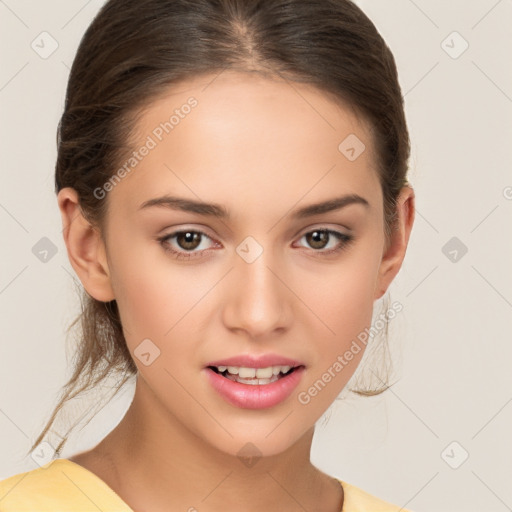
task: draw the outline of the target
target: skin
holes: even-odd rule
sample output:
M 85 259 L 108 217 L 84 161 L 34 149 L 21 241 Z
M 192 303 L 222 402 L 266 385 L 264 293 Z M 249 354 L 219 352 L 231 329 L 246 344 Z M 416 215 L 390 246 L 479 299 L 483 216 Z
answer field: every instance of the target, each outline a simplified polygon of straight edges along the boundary
M 334 401 L 353 374 L 365 350 L 361 350 L 306 406 L 298 401 L 297 394 L 308 389 L 349 347 L 358 334 L 370 327 L 374 302 L 384 294 L 402 265 L 414 219 L 414 191 L 404 186 L 398 201 L 398 224 L 387 244 L 384 233 L 383 198 L 375 167 L 376 159 L 368 126 L 350 110 L 310 86 L 225 70 L 220 76 L 202 76 L 174 87 L 146 108 L 138 122 L 134 148 L 139 148 L 156 127 L 193 95 L 199 104 L 109 193 L 104 237 L 82 217 L 74 189 L 64 188 L 57 194 L 69 259 L 87 292 L 100 301 L 117 300 L 129 350 L 138 369 L 134 399 L 120 424 L 96 447 L 71 458 L 103 479 L 135 511 L 189 510 L 192 506 L 202 511 L 235 510 L 340 511 L 344 494 L 338 484 L 309 461 L 315 423 Z M 283 402 L 269 409 L 251 410 L 230 405 L 210 386 L 202 369 L 211 361 L 243 353 L 262 354 L 272 352 L 302 361 L 307 368 L 297 390 Z M 224 205 L 233 215 L 229 221 L 160 207 L 138 210 L 143 201 L 167 194 Z M 301 207 L 353 192 L 367 199 L 369 207 L 353 203 L 341 209 L 295 221 L 290 213 Z M 193 260 L 177 260 L 157 238 L 181 229 L 198 230 L 207 234 L 194 246 L 175 236 L 166 243 L 182 253 L 212 249 Z M 355 236 L 353 242 L 329 257 L 321 253 L 340 244 L 336 236 L 325 239 L 324 246 L 305 236 L 316 228 L 327 228 Z M 349 134 L 356 134 L 367 148 L 355 161 L 349 161 L 337 148 Z M 249 264 L 235 250 L 248 235 L 255 239 L 264 252 Z M 147 337 L 161 350 L 160 355 L 147 367 L 133 353 Z M 257 447 L 261 456 L 250 468 L 236 455 L 248 441 Z

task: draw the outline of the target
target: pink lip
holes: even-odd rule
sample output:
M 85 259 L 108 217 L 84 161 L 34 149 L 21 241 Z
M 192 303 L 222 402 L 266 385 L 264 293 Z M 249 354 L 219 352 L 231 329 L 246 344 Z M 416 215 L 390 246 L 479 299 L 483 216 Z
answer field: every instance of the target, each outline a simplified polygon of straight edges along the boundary
M 253 385 L 240 383 L 232 381 L 216 372 L 210 368 L 205 368 L 201 371 L 206 372 L 210 384 L 229 404 L 246 409 L 260 409 L 272 407 L 282 402 L 291 395 L 294 390 L 299 384 L 305 370 L 305 366 L 300 366 L 287 375 L 274 382 L 269 384 Z M 213 364 L 210 366 L 217 366 L 217 364 Z M 261 365 L 257 367 L 266 367 Z
M 293 367 L 302 366 L 306 366 L 302 362 L 274 354 L 265 354 L 260 356 L 246 355 L 240 355 L 221 360 L 217 360 L 209 363 L 205 366 L 230 366 L 254 368 L 265 368 L 271 366 L 289 366 Z

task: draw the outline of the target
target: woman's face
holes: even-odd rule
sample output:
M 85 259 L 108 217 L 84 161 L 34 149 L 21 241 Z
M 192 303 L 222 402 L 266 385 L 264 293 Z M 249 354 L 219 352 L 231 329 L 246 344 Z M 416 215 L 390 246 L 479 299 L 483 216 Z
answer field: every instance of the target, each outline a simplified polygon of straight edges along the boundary
M 183 83 L 149 106 L 138 121 L 133 154 L 116 177 L 95 193 L 109 202 L 106 223 L 106 253 L 111 286 L 119 308 L 127 344 L 138 370 L 138 393 L 152 403 L 153 420 L 173 420 L 225 453 L 236 454 L 249 442 L 264 456 L 282 452 L 310 430 L 344 387 L 360 361 L 366 345 L 357 341 L 371 324 L 373 303 L 388 288 L 380 273 L 385 245 L 382 194 L 375 166 L 373 144 L 367 128 L 350 110 L 339 107 L 318 90 L 296 83 L 277 82 L 231 71 Z M 271 354 L 260 366 L 272 366 L 273 356 L 288 358 L 303 366 L 287 378 L 297 385 L 263 399 L 265 385 L 237 384 L 207 368 L 208 364 L 241 355 L 259 357 Z M 344 206 L 308 214 L 308 207 L 349 196 Z M 211 382 L 219 382 L 231 390 L 229 397 L 221 394 Z M 147 203 L 168 196 L 181 201 Z M 198 206 L 199 202 L 218 206 Z M 353 358 L 343 357 L 350 350 Z

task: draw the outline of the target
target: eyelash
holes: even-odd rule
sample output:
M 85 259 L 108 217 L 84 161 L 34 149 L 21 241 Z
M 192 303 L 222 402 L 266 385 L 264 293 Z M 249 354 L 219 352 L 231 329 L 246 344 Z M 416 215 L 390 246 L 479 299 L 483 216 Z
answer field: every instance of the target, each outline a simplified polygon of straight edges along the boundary
M 169 253 L 178 260 L 187 260 L 206 257 L 203 254 L 209 252 L 215 249 L 207 249 L 196 252 L 184 252 L 173 249 L 169 244 L 168 240 L 176 237 L 177 235 L 185 233 L 195 233 L 212 240 L 207 234 L 198 230 L 187 229 L 177 231 L 159 238 L 158 239 L 164 250 Z M 327 257 L 340 252 L 348 247 L 354 240 L 354 236 L 350 235 L 326 228 L 318 228 L 305 233 L 299 238 L 302 238 L 309 234 L 316 232 L 322 232 L 334 236 L 340 240 L 339 244 L 335 248 L 323 251 L 312 249 L 313 251 L 323 256 Z

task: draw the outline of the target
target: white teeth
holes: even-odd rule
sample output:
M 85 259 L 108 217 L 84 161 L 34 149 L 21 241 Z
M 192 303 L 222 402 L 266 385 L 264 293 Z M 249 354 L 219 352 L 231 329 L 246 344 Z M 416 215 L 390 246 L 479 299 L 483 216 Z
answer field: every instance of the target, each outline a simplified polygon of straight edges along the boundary
M 236 366 L 218 366 L 217 368 L 220 373 L 226 372 L 226 368 L 229 374 L 233 375 L 237 375 L 241 378 L 252 379 L 250 378 L 263 379 L 268 379 L 281 373 L 286 374 L 291 368 L 291 366 L 271 366 L 264 368 L 234 367 Z
M 226 376 L 226 378 L 235 382 L 252 385 L 264 385 L 272 383 L 280 379 L 277 375 L 272 375 L 272 377 L 268 379 L 267 378 L 261 379 L 243 379 L 236 375 L 232 375 L 228 373 Z
M 239 367 L 237 373 L 240 378 L 253 378 L 255 377 L 257 372 L 259 372 L 259 369 L 257 370 L 253 368 Z
M 279 369 L 279 372 L 284 373 L 285 373 L 290 370 L 291 366 L 274 366 L 272 367 L 273 371 L 276 371 L 276 369 Z M 273 375 L 277 375 L 277 373 L 276 373 Z
M 265 368 L 260 368 L 255 371 L 255 375 L 254 376 L 259 379 L 268 379 L 272 377 L 273 375 L 273 367 L 269 367 Z M 238 374 L 241 376 L 243 375 Z

